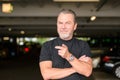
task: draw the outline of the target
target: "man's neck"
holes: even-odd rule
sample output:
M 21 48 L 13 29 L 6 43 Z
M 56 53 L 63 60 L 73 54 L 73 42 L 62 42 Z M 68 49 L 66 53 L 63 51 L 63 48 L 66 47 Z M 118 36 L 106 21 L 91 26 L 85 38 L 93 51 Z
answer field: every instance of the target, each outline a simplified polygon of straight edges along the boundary
M 68 38 L 61 38 L 60 36 L 60 39 L 67 41 L 72 39 L 72 37 Z

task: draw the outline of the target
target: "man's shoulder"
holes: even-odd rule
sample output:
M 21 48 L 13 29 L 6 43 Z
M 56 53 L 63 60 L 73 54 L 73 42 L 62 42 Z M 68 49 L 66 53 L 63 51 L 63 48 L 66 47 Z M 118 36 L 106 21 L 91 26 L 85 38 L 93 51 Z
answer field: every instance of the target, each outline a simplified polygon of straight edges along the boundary
M 57 40 L 57 38 L 56 38 L 49 40 L 44 43 L 43 45 L 49 45 L 54 44 Z
M 83 43 L 87 43 L 87 42 L 77 38 L 74 38 L 74 41 L 81 44 L 81 43 L 85 44 Z
M 74 44 L 80 46 L 78 47 L 89 46 L 88 42 L 77 38 L 74 39 Z

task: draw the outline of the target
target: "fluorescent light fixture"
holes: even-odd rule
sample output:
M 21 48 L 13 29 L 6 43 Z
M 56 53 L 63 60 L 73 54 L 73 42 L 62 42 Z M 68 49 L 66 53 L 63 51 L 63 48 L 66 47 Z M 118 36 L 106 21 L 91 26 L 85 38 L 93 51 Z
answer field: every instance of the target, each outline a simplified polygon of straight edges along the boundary
M 11 13 L 13 11 L 13 7 L 11 3 L 3 3 L 2 6 L 2 12 L 5 13 Z
M 55 2 L 99 2 L 101 0 L 52 0 Z

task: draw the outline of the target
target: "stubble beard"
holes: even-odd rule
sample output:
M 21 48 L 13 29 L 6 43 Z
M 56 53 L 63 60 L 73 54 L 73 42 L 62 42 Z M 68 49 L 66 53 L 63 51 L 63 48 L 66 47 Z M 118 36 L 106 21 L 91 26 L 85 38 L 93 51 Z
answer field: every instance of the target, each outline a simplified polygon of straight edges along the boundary
M 59 35 L 61 39 L 66 40 L 70 38 L 71 38 L 71 34 L 64 34 L 60 33 Z

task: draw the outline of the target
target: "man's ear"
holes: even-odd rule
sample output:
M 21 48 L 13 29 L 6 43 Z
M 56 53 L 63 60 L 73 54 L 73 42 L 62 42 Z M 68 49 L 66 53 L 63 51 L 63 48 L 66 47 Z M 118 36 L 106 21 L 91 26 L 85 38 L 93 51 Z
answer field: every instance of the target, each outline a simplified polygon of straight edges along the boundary
M 77 23 L 75 23 L 74 29 L 75 31 L 77 27 Z

